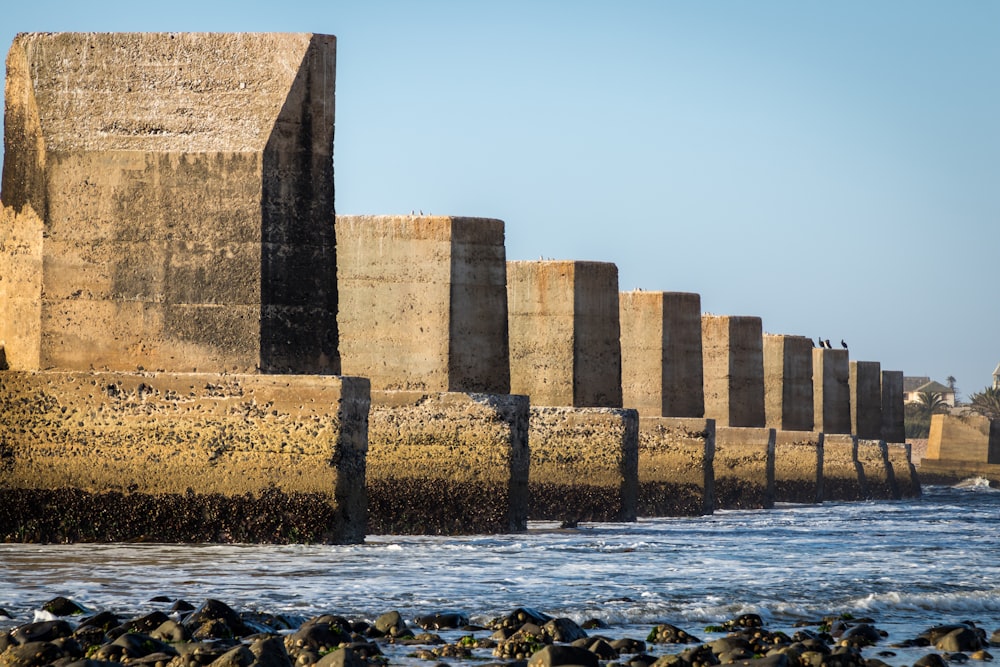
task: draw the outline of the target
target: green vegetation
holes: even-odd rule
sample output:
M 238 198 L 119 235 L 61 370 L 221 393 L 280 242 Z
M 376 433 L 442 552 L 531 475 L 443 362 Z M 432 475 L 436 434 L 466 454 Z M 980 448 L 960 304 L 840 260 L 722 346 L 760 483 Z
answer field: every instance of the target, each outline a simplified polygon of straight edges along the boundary
M 948 413 L 949 407 L 939 392 L 920 392 L 919 401 L 915 403 L 907 403 L 904 407 L 904 417 L 905 437 L 910 438 L 924 438 L 928 436 L 931 417 L 934 414 Z
M 980 392 L 973 393 L 969 398 L 971 411 L 991 419 L 1000 419 L 1000 389 L 991 387 L 986 387 Z

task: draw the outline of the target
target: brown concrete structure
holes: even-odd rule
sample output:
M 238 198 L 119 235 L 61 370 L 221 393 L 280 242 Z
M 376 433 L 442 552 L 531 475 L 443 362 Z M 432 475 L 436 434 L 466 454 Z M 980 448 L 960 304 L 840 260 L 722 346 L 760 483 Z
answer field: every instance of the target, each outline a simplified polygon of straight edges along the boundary
M 779 430 L 800 431 L 811 431 L 813 427 L 813 405 L 812 340 L 802 336 L 764 334 L 763 339 L 764 393 L 766 426 Z
M 43 368 L 220 372 L 339 373 L 337 350 L 333 164 L 335 37 L 309 34 L 50 33 L 17 35 L 7 58 L 5 138 L 2 201 L 20 215 L 0 229 L 1 263 L 39 302 L 8 293 L 0 311 L 17 312 L 17 322 L 0 324 L 7 362 L 13 370 Z
M 504 226 L 501 220 L 436 216 L 338 216 L 336 221 L 340 351 L 344 373 L 369 377 L 375 390 L 415 390 L 431 392 L 480 392 L 506 395 L 510 390 L 507 332 L 507 306 Z
M 863 471 L 862 481 L 864 498 L 878 500 L 900 499 L 900 494 L 888 455 L 888 449 L 885 441 L 861 439 L 857 439 L 857 453 L 858 461 Z
M 827 501 L 857 501 L 866 499 L 866 489 L 863 468 L 858 459 L 858 440 L 850 434 L 824 434 L 823 487 L 823 499 Z
M 716 445 L 714 462 L 716 509 L 765 509 L 773 507 L 775 496 L 775 456 L 776 436 L 775 429 L 718 427 L 716 431 Z
M 881 371 L 881 402 L 882 424 L 881 437 L 889 443 L 905 443 L 904 394 L 903 390 L 904 384 L 904 373 L 900 371 Z
M 1000 420 L 992 420 L 979 415 L 965 415 L 940 414 L 932 416 L 926 455 L 920 462 L 919 473 L 923 483 L 936 484 L 941 483 L 948 484 L 972 477 L 983 476 L 995 483 L 1000 483 Z
M 622 389 L 617 266 L 608 263 L 573 261 L 513 261 L 507 263 L 511 392 L 529 395 L 533 406 L 622 407 Z
M 806 503 L 817 503 L 823 500 L 823 448 L 824 434 L 811 431 L 780 431 L 776 431 L 774 472 L 775 502 Z
M 679 417 L 702 418 L 704 412 L 700 295 L 691 293 L 632 291 L 619 294 L 621 339 L 623 399 L 624 405 L 638 409 L 641 417 Z
M 888 459 L 892 469 L 897 489 L 901 498 L 909 498 L 920 497 L 922 493 L 920 479 L 912 462 L 911 453 L 911 445 L 907 443 L 887 443 L 887 451 Z
M 850 378 L 848 351 L 816 348 L 813 352 L 813 370 L 814 430 L 830 434 L 848 434 L 852 432 Z
M 702 331 L 705 417 L 715 419 L 718 427 L 763 427 L 765 423 L 763 365 L 762 325 L 760 317 L 746 317 L 703 315 L 702 320 Z
M 372 393 L 367 474 L 370 534 L 452 534 L 497 533 L 525 530 L 528 511 L 528 398 L 523 396 L 392 391 L 377 391 Z
M 570 523 L 581 521 L 634 521 L 637 515 L 638 461 L 638 412 L 630 409 L 543 407 L 532 406 L 530 411 L 529 436 L 531 459 L 529 478 L 529 518 L 540 520 L 557 520 Z
M 366 379 L 325 376 L 46 372 L 6 371 L 0 376 L 0 540 L 27 541 L 121 540 L 286 542 L 290 541 L 363 542 L 369 386 Z
M 851 432 L 862 439 L 877 440 L 882 437 L 882 411 L 881 406 L 882 400 L 881 371 L 879 362 L 857 361 L 850 361 L 849 366 L 849 378 L 851 413 Z
M 714 482 L 715 420 L 683 418 L 644 417 L 639 419 L 638 490 L 638 516 L 692 516 L 712 514 L 715 503 Z

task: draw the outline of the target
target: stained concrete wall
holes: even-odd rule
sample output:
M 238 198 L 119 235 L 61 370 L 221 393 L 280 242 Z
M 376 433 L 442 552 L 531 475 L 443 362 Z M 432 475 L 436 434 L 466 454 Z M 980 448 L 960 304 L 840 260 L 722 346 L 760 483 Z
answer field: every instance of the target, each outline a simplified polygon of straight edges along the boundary
M 899 494 L 901 498 L 913 498 L 922 496 L 921 482 L 911 458 L 911 445 L 907 443 L 887 443 L 887 454 Z
M 528 482 L 529 460 L 528 435 L 528 400 L 525 396 L 397 391 L 376 391 L 372 393 L 367 470 L 368 522 L 370 534 L 455 534 L 498 533 L 525 530 L 528 511 Z
M 337 350 L 333 164 L 335 37 L 309 34 L 99 33 L 18 34 L 7 57 L 3 203 L 23 215 L 29 206 L 44 223 L 44 236 L 32 221 L 15 220 L 30 244 L 42 247 L 41 295 L 36 318 L 17 324 L 32 331 L 6 339 L 6 357 L 12 369 L 36 368 L 191 371 L 339 373 Z M 24 304 L 10 303 L 2 308 L 24 308 Z
M 882 423 L 881 437 L 889 443 L 901 443 L 905 442 L 904 384 L 904 373 L 900 371 L 881 371 L 881 401 Z
M 863 468 L 858 459 L 858 440 L 850 434 L 828 434 L 824 435 L 823 484 L 823 499 L 829 501 L 851 501 L 864 500 L 866 496 L 866 484 Z
M 531 459 L 529 478 L 529 518 L 540 520 L 557 520 L 570 523 L 581 521 L 634 521 L 637 515 L 638 471 L 638 413 L 631 409 L 548 407 L 532 406 L 530 410 L 529 436 Z
M 622 386 L 617 266 L 608 263 L 573 261 L 512 261 L 507 263 L 507 277 L 511 391 L 516 394 L 530 395 L 533 406 L 622 407 Z
M 714 462 L 716 509 L 760 509 L 773 507 L 775 496 L 775 457 L 776 435 L 774 429 L 757 428 L 716 427 L 716 446 Z
M 757 317 L 744 317 L 704 315 L 702 319 L 702 329 L 705 417 L 716 420 L 717 426 L 744 427 L 763 427 L 765 423 L 764 396 L 762 328 L 761 319 Z
M 996 428 L 989 418 L 974 414 L 964 415 L 939 414 L 932 415 L 927 450 L 924 460 L 936 460 L 965 461 L 979 463 L 1000 463 L 1000 444 L 994 434 Z
M 824 434 L 811 431 L 776 431 L 774 472 L 775 502 L 806 503 L 814 503 L 821 502 L 823 498 L 823 448 Z
M 849 366 L 849 378 L 851 413 L 851 432 L 862 439 L 877 440 L 882 437 L 882 404 L 881 370 L 879 362 L 857 361 L 850 361 Z
M 115 541 L 151 538 L 161 541 L 310 541 L 361 542 L 364 538 L 364 485 L 370 386 L 366 379 L 325 376 L 45 372 L 5 371 L 0 380 L 0 540 L 29 541 L 105 540 Z
M 506 394 L 510 388 L 507 329 L 506 274 L 503 221 L 490 219 L 435 216 L 337 216 L 337 227 L 340 352 L 344 373 L 369 377 L 375 390 L 415 390 L 433 392 L 476 392 Z
M 814 430 L 830 434 L 848 434 L 852 433 L 850 375 L 848 351 L 817 348 L 813 350 L 813 370 Z
M 801 336 L 764 334 L 763 341 L 764 393 L 766 426 L 779 430 L 800 431 L 810 431 L 813 427 L 813 387 L 812 356 L 813 344 L 811 339 Z
M 700 295 L 690 293 L 633 291 L 619 293 L 621 337 L 623 404 L 638 410 L 641 417 L 682 417 L 701 418 L 704 412 Z
M 714 478 L 715 420 L 687 418 L 641 417 L 639 423 L 638 482 L 638 516 L 698 516 L 712 513 L 715 505 Z
M 11 368 L 23 370 L 40 368 L 41 332 L 40 328 L 43 266 L 43 223 L 29 206 L 25 206 L 20 214 L 16 214 L 13 208 L 0 207 L 0 347 L 2 351 L 0 361 L 0 370 Z
M 857 453 L 858 460 L 863 470 L 863 492 L 865 499 L 874 499 L 878 500 L 897 499 L 901 497 L 895 478 L 893 469 L 889 460 L 887 444 L 883 441 L 858 438 Z

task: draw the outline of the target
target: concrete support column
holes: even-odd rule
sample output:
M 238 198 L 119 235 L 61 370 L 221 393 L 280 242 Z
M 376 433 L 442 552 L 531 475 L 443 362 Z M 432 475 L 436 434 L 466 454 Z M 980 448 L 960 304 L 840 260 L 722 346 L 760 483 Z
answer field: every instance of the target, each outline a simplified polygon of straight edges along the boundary
M 715 419 L 718 426 L 743 427 L 763 427 L 765 423 L 762 326 L 760 317 L 745 317 L 706 315 L 702 317 L 702 329 L 705 417 Z
M 821 502 L 823 497 L 823 434 L 812 431 L 776 431 L 775 462 L 775 502 L 812 503 Z
M 823 484 L 823 499 L 835 501 L 851 501 L 864 500 L 866 496 L 866 486 L 863 469 L 858 459 L 858 439 L 850 434 L 828 434 L 824 435 Z
M 811 339 L 801 336 L 776 335 L 764 334 L 763 342 L 764 383 L 766 425 L 777 430 L 802 431 L 812 431 L 814 422 L 813 379 L 813 344 Z
M 851 431 L 861 439 L 876 440 L 881 439 L 882 427 L 882 404 L 881 371 L 879 362 L 859 361 L 852 361 L 849 365 L 849 377 L 851 412 Z
M 900 371 L 882 371 L 881 379 L 882 438 L 889 443 L 901 443 L 905 442 L 904 382 L 904 373 Z
M 716 447 L 714 460 L 716 509 L 765 509 L 773 507 L 775 495 L 775 458 L 776 434 L 774 429 L 723 427 L 716 429 Z
M 714 486 L 715 420 L 688 418 L 671 418 L 652 417 L 639 419 L 639 516 L 693 516 L 711 514 L 714 509 L 715 497 Z
M 851 400 L 849 379 L 850 375 L 848 351 L 817 348 L 813 350 L 813 372 L 814 430 L 830 434 L 848 434 L 852 433 L 851 414 Z

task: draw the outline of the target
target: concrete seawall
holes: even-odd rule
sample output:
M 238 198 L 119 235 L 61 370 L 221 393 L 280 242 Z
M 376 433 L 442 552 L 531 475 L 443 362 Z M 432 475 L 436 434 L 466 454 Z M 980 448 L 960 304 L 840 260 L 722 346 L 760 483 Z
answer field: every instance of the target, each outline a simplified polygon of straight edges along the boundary
M 705 419 L 648 417 L 639 420 L 638 490 L 638 515 L 647 517 L 670 516 L 698 516 L 712 513 L 715 505 L 714 477 L 713 464 L 715 452 L 715 421 Z
M 858 461 L 863 471 L 864 486 L 863 491 L 865 499 L 887 500 L 900 498 L 900 494 L 889 459 L 887 446 L 885 441 L 858 439 L 857 453 Z
M 775 496 L 775 430 L 766 428 L 717 427 L 716 432 L 716 445 L 714 461 L 716 509 L 765 509 L 773 507 Z
M 824 434 L 824 460 L 823 473 L 824 479 L 823 500 L 856 501 L 865 499 L 864 471 L 858 460 L 857 447 L 857 440 L 849 434 Z
M 823 434 L 810 431 L 780 431 L 776 432 L 775 451 L 775 502 L 814 503 L 821 502 L 823 498 Z
M 907 443 L 887 443 L 888 460 L 891 466 L 898 491 L 901 498 L 911 498 L 920 497 L 922 493 L 920 480 L 911 458 L 911 445 Z

